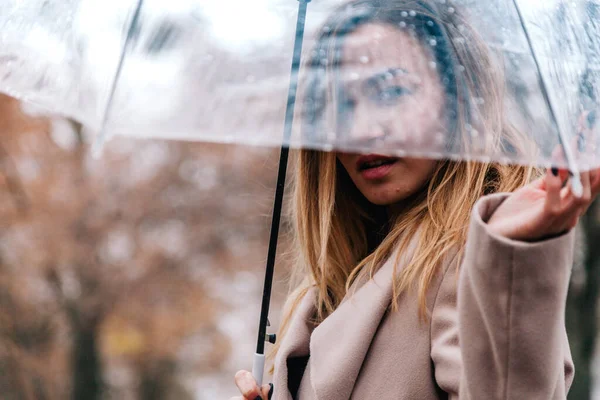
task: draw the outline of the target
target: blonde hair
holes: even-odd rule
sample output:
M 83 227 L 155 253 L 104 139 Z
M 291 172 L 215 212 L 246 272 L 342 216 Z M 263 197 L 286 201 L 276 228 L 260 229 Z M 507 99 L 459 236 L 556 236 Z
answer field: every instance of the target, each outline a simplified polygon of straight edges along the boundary
M 291 318 L 303 297 L 311 287 L 315 287 L 315 324 L 319 324 L 339 306 L 353 282 L 362 277 L 371 277 L 397 249 L 401 255 L 417 232 L 419 237 L 412 257 L 399 273 L 394 269 L 392 310 L 396 310 L 399 298 L 406 290 L 417 289 L 420 317 L 427 318 L 426 295 L 444 259 L 453 249 L 457 249 L 456 268 L 462 255 L 472 208 L 481 196 L 492 193 L 513 191 L 529 182 L 539 172 L 532 168 L 485 162 L 443 160 L 438 163 L 426 188 L 410 199 L 410 206 L 392 222 L 384 237 L 372 246 L 370 236 L 375 226 L 374 215 L 378 207 L 368 203 L 360 194 L 336 159 L 336 154 L 311 150 L 300 150 L 298 154 L 292 210 L 297 254 L 294 274 L 297 278 L 286 303 L 279 331 L 279 343 L 286 333 Z M 443 34 L 451 59 L 444 68 L 455 75 L 446 88 L 448 94 L 456 97 L 456 122 L 448 145 L 466 154 L 499 151 L 521 153 L 532 151 L 527 141 L 506 120 L 502 107 L 504 92 L 502 71 L 494 67 L 490 53 L 483 42 L 454 8 L 451 12 L 439 11 L 434 1 L 388 0 L 359 0 L 344 6 L 326 23 L 329 28 L 317 43 L 325 47 L 338 27 L 352 20 L 354 24 L 371 23 L 394 23 L 394 15 L 407 11 L 421 22 L 433 20 Z M 485 133 L 488 140 L 476 149 L 470 139 L 473 126 Z M 361 21 L 352 14 L 352 9 L 364 11 L 369 8 L 376 11 Z M 469 100 L 474 98 L 483 99 L 474 116 Z M 323 64 L 313 58 L 307 62 L 312 66 Z M 278 351 L 279 344 L 272 347 L 271 357 Z M 309 107 L 316 108 L 312 98 Z M 307 89 L 310 97 L 316 94 Z

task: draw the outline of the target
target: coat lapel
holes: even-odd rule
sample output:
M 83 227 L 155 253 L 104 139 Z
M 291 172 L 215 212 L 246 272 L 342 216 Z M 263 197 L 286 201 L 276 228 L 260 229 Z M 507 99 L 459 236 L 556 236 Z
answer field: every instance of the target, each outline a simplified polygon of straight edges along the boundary
M 288 373 L 287 362 L 288 358 L 300 356 L 304 356 L 309 354 L 309 343 L 312 331 L 308 322 L 314 314 L 316 308 L 314 305 L 316 296 L 313 288 L 310 288 L 301 301 L 296 312 L 293 315 L 287 332 L 274 361 L 275 371 L 273 400 L 293 400 L 288 389 Z
M 289 329 L 275 359 L 276 374 L 274 400 L 292 400 L 287 383 L 287 361 L 289 357 L 302 356 L 310 354 L 310 380 L 318 400 L 349 400 L 356 380 L 373 338 L 391 302 L 392 294 L 392 283 L 394 263 L 398 261 L 397 273 L 413 253 L 418 234 L 414 236 L 405 252 L 399 260 L 396 251 L 369 281 L 356 283 L 357 289 L 350 292 L 337 309 L 312 331 L 308 321 L 315 313 L 315 292 L 312 288 L 302 300 L 298 310 L 292 318 Z
M 390 259 L 372 278 L 355 291 L 351 298 L 347 299 L 327 318 L 315 329 L 311 337 L 310 344 L 311 381 L 317 398 L 321 400 L 345 400 L 349 399 L 364 359 L 381 320 L 391 301 L 392 291 L 391 282 L 393 263 Z

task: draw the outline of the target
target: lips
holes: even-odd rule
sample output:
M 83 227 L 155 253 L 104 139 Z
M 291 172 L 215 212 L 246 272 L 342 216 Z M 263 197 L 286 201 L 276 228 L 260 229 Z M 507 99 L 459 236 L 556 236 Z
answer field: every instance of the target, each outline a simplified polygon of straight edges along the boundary
M 370 180 L 377 179 L 381 179 L 387 175 L 398 160 L 398 158 L 374 154 L 362 156 L 357 160 L 356 165 L 357 169 L 364 178 Z

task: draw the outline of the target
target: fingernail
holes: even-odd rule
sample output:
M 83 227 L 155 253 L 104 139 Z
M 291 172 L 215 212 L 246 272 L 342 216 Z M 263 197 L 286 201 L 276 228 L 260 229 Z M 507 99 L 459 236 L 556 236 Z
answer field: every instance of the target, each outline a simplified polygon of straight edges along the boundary
M 272 383 L 269 383 L 270 387 L 268 394 L 268 400 L 270 400 L 272 396 L 274 387 Z
M 558 168 L 554 167 L 553 168 L 552 166 L 551 171 L 554 176 L 558 176 Z
M 597 117 L 596 112 L 597 111 L 593 110 L 589 112 L 587 116 L 587 124 L 589 129 L 593 128 L 596 122 Z

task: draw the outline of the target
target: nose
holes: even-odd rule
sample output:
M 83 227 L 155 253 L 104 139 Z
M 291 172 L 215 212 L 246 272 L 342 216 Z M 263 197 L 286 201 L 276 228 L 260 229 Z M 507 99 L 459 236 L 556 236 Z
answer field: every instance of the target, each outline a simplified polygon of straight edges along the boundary
M 349 131 L 348 139 L 353 143 L 358 144 L 370 144 L 370 143 L 383 140 L 387 135 L 384 123 L 377 118 L 377 113 L 365 106 L 357 105 L 354 111 L 352 120 L 349 122 L 351 125 Z

